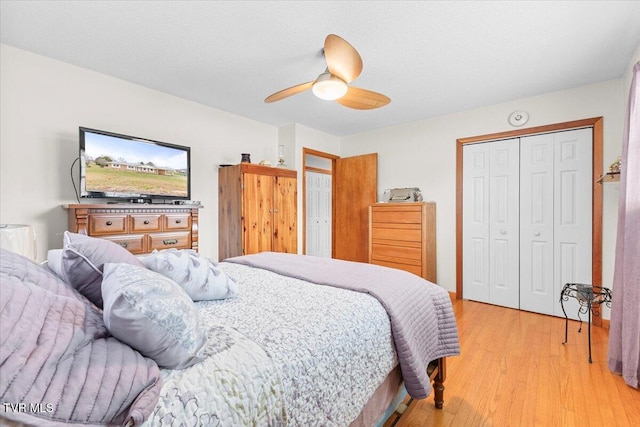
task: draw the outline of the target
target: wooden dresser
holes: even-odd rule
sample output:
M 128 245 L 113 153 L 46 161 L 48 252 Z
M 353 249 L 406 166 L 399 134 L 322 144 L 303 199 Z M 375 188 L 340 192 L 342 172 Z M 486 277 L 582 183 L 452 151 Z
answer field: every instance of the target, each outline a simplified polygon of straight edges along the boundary
M 437 279 L 436 262 L 436 207 L 434 202 L 413 202 L 409 203 L 377 203 L 369 206 L 369 263 L 405 270 L 415 274 L 435 283 Z
M 112 241 L 120 245 L 134 254 L 143 254 L 150 253 L 155 249 L 160 250 L 169 248 L 198 250 L 198 209 L 203 207 L 198 205 L 126 204 L 73 204 L 62 206 L 68 210 L 69 231 Z

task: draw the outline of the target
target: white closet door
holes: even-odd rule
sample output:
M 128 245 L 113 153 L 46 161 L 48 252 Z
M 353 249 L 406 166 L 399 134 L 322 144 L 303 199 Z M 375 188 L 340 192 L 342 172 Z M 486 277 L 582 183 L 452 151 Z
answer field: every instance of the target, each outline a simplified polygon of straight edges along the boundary
M 306 237 L 306 254 L 309 255 L 325 257 L 331 257 L 331 175 L 324 174 L 313 172 L 306 172 Z
M 559 301 L 559 295 L 565 283 L 592 283 L 592 187 L 593 183 L 592 172 L 592 129 L 581 129 L 554 134 L 555 161 L 554 176 L 554 289 L 554 315 L 564 316 Z M 579 306 L 574 299 L 564 303 L 568 315 L 575 318 Z
M 520 197 L 521 204 L 520 215 L 520 309 L 546 314 L 553 314 L 554 300 L 560 297 L 556 295 L 553 281 L 554 273 L 554 226 L 554 192 L 554 134 L 546 134 L 521 138 L 520 178 L 521 182 Z
M 519 308 L 519 160 L 519 138 L 509 140 L 497 141 L 486 144 L 490 148 L 489 195 L 490 204 L 489 213 L 489 237 L 490 241 L 489 256 L 489 267 L 490 303 L 511 308 Z
M 319 225 L 320 247 L 319 256 L 324 257 L 331 258 L 331 245 L 332 203 L 332 176 L 328 174 L 321 174 L 320 204 L 319 205 Z
M 561 290 L 565 283 L 591 283 L 592 267 L 592 129 L 581 129 L 521 138 L 521 280 L 520 309 L 558 316 L 564 316 L 559 300 Z M 574 299 L 564 302 L 569 317 L 577 318 L 578 305 Z
M 464 297 L 471 300 L 490 303 L 489 269 L 489 188 L 490 152 L 488 143 L 464 145 L 463 150 L 463 281 Z

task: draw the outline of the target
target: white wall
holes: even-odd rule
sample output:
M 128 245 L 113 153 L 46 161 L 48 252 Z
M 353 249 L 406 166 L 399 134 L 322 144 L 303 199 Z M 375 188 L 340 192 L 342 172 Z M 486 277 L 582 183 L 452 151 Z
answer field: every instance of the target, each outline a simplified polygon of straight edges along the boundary
M 379 153 L 378 189 L 380 197 L 384 188 L 414 186 L 422 188 L 425 199 L 437 201 L 438 283 L 450 291 L 455 290 L 455 139 L 510 130 L 506 117 L 514 110 L 524 110 L 530 113 L 529 127 L 599 116 L 604 116 L 604 148 L 603 165 L 605 169 L 620 154 L 624 116 L 631 68 L 640 58 L 640 45 L 623 79 L 616 80 L 401 125 L 341 139 L 298 124 L 277 128 L 8 46 L 0 45 L 0 223 L 33 223 L 38 237 L 39 260 L 44 260 L 47 249 L 61 247 L 61 234 L 67 227 L 67 215 L 60 205 L 76 202 L 70 178 L 70 166 L 78 154 L 78 126 L 84 126 L 190 146 L 192 150 L 192 199 L 202 201 L 205 207 L 200 214 L 200 248 L 204 255 L 217 259 L 217 165 L 221 163 L 238 163 L 242 152 L 250 152 L 254 163 L 264 159 L 277 164 L 277 144 L 286 142 L 288 166 L 299 170 L 299 223 L 302 227 L 302 148 L 306 147 L 345 157 L 374 152 Z M 615 183 L 604 187 L 603 284 L 609 284 L 612 280 L 618 192 Z M 299 230 L 299 247 L 301 252 L 302 229 Z
M 192 178 L 192 199 L 201 201 L 204 206 L 200 213 L 199 244 L 203 255 L 217 259 L 217 192 L 217 166 L 221 163 L 238 163 L 242 152 L 250 153 L 253 163 L 266 158 L 275 164 L 277 160 L 278 129 L 274 127 L 61 62 L 7 46 L 0 45 L 0 223 L 27 223 L 35 226 L 39 260 L 44 260 L 48 249 L 62 247 L 62 232 L 67 229 L 67 214 L 61 205 L 76 202 L 70 176 L 70 166 L 78 154 L 78 127 L 83 126 L 183 145 L 191 146 Z
M 528 111 L 530 118 L 525 127 L 532 127 L 600 116 L 604 116 L 604 147 L 603 164 L 605 169 L 621 153 L 623 103 L 621 99 L 622 79 L 601 83 L 524 99 L 444 116 L 427 119 L 371 132 L 343 138 L 341 142 L 341 156 L 347 156 L 378 151 L 379 166 L 378 186 L 379 198 L 385 188 L 417 186 L 421 189 L 425 200 L 434 200 L 437 204 L 437 254 L 438 284 L 453 292 L 456 288 L 456 222 L 456 139 L 513 130 L 507 121 L 509 114 L 516 110 Z M 615 245 L 617 190 L 608 185 L 604 187 L 603 214 L 603 282 L 605 286 L 611 283 L 613 272 L 613 253 Z

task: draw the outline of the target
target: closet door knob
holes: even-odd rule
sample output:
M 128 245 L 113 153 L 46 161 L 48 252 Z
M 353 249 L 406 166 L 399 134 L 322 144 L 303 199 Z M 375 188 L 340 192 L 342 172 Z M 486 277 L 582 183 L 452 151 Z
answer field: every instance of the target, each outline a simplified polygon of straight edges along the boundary
M 540 236 L 541 233 L 538 231 L 536 231 L 532 234 L 534 234 L 534 236 Z
M 505 235 L 507 234 L 506 230 L 502 229 L 501 231 L 500 229 L 500 233 L 501 235 Z

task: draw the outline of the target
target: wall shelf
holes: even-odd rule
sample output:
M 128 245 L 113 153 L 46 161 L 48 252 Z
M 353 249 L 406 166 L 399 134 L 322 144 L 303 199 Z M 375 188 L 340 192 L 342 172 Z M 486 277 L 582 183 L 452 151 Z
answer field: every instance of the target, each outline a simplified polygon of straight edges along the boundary
M 620 180 L 620 172 L 608 172 L 600 177 L 596 182 L 601 184 L 604 182 L 619 182 Z

